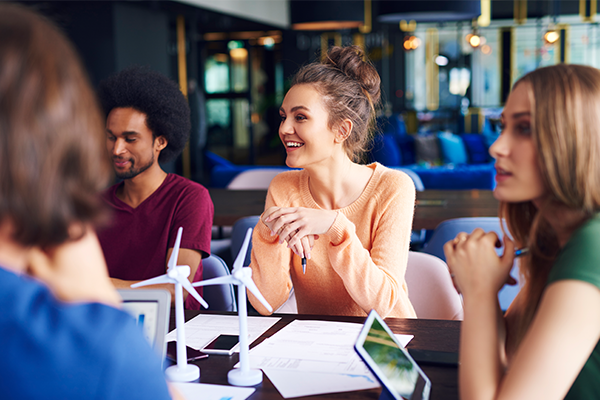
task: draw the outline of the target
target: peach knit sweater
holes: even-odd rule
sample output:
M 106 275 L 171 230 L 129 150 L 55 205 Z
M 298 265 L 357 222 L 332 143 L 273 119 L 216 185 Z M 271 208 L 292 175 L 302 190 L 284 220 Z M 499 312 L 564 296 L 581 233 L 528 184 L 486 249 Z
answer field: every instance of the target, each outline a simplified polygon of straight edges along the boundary
M 283 244 L 278 244 L 278 236 L 270 236 L 270 229 L 260 220 L 253 233 L 251 263 L 254 281 L 268 302 L 276 309 L 286 301 L 293 285 L 295 291 L 299 313 L 310 314 L 365 316 L 373 309 L 383 316 L 416 318 L 416 314 L 409 300 L 405 277 L 416 191 L 413 182 L 406 174 L 375 163 L 369 165 L 374 171 L 369 183 L 358 199 L 347 207 L 338 210 L 338 215 L 331 228 L 316 241 L 306 268 L 306 274 L 302 273 L 301 259 Z M 308 173 L 302 170 L 281 173 L 272 180 L 267 195 L 265 209 L 273 206 L 319 208 L 310 193 L 308 183 Z M 250 302 L 262 314 L 269 313 L 248 291 Z

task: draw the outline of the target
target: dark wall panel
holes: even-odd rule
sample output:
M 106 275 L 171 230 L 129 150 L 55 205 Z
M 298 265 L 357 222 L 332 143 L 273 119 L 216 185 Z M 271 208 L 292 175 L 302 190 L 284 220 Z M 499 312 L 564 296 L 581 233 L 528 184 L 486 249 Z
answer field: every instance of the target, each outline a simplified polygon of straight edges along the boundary
M 115 46 L 116 68 L 120 70 L 134 64 L 147 66 L 170 77 L 171 75 L 168 52 L 169 38 L 169 16 L 165 13 L 124 3 L 116 3 L 114 9 L 114 26 Z

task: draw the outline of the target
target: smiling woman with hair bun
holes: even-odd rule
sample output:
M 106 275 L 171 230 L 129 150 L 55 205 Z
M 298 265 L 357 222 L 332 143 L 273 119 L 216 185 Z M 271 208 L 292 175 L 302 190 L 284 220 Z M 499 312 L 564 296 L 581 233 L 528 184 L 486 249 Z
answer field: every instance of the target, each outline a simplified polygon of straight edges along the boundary
M 382 316 L 417 317 L 408 296 L 405 278 L 415 197 L 415 189 L 412 180 L 402 172 L 389 169 L 377 163 L 366 165 L 359 164 L 360 155 L 368 145 L 381 95 L 379 75 L 358 46 L 331 48 L 322 61 L 306 65 L 298 71 L 280 108 L 281 124 L 278 133 L 287 153 L 286 165 L 303 170 L 283 173 L 274 178 L 269 188 L 264 212 L 254 231 L 251 265 L 255 282 L 275 310 L 286 301 L 293 286 L 299 313 L 366 316 L 373 308 Z M 251 303 L 265 315 L 267 310 L 249 293 Z M 303 257 L 307 263 L 303 269 Z

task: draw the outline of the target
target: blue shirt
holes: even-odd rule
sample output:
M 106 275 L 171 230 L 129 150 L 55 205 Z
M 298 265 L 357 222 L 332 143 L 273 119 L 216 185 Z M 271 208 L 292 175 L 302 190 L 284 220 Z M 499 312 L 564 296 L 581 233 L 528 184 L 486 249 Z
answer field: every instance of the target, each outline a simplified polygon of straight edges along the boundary
M 131 317 L 123 311 L 101 304 L 69 304 L 58 301 L 45 286 L 26 276 L 21 276 L 0 267 L 0 381 L 0 396 L 4 399 L 59 399 L 63 400 L 100 399 L 170 399 L 160 361 Z

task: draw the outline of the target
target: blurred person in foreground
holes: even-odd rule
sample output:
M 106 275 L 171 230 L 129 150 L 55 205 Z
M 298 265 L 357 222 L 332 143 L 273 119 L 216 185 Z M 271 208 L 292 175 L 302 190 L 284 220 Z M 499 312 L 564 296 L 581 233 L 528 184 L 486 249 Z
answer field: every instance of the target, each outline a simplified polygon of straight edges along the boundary
M 120 299 L 108 277 L 104 259 L 93 227 L 103 216 L 98 193 L 110 179 L 110 169 L 103 150 L 104 134 L 101 113 L 80 62 L 71 45 L 52 23 L 21 6 L 0 3 L 0 175 L 0 331 L 2 360 L 0 364 L 0 392 L 3 399 L 170 399 L 160 362 L 130 315 L 119 309 Z
M 459 386 L 461 399 L 600 399 L 600 75 L 600 71 L 592 67 L 560 64 L 532 71 L 515 83 L 502 114 L 502 133 L 490 149 L 497 171 L 494 195 L 500 202 L 500 217 L 505 219 L 510 237 L 504 234 L 504 254 L 499 258 L 494 248 L 501 245 L 497 235 L 477 229 L 470 234 L 462 233 L 444 246 L 448 266 L 464 299 L 464 320 L 461 328 Z M 509 277 L 517 248 L 527 248 L 529 252 L 518 261 L 524 284 L 504 316 L 498 305 L 498 292 Z

